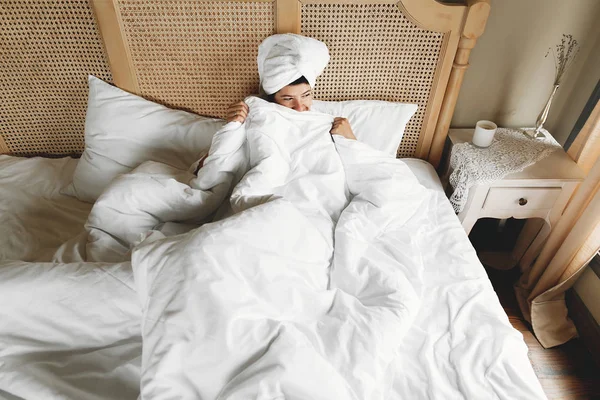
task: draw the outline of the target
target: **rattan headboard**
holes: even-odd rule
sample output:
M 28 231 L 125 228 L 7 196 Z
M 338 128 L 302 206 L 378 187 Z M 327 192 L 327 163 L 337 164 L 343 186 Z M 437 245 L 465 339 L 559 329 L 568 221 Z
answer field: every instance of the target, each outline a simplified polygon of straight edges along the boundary
M 420 108 L 407 127 L 398 155 L 429 159 L 435 166 L 439 160 L 470 51 L 483 31 L 489 11 L 489 0 L 468 0 L 468 5 L 444 5 L 433 0 L 259 0 L 88 0 L 29 0 L 4 0 L 0 6 L 0 18 L 9 22 L 0 27 L 1 51 L 7 61 L 0 64 L 0 95 L 4 99 L 0 116 L 0 152 L 26 155 L 36 153 L 69 153 L 82 152 L 87 73 L 97 75 L 124 89 L 170 106 L 190 110 L 203 115 L 223 116 L 227 105 L 258 91 L 258 78 L 256 64 L 257 45 L 272 33 L 295 32 L 316 38 L 326 43 L 331 53 L 330 64 L 317 82 L 315 96 L 323 100 L 374 99 L 418 103 Z

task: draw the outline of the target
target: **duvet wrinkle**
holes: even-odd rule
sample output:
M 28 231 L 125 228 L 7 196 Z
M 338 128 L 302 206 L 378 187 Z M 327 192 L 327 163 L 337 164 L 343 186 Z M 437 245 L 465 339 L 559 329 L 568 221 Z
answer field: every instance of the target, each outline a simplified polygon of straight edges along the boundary
M 103 233 L 112 237 L 114 241 L 123 246 L 128 248 L 130 247 L 129 243 L 112 234 L 112 232 L 107 230 L 99 229 L 101 228 L 96 228 L 96 231 Z M 90 235 L 88 239 L 88 243 L 93 243 L 94 239 L 94 236 Z
M 266 343 L 262 346 L 256 349 L 254 355 L 250 355 L 244 363 L 240 365 L 236 369 L 232 371 L 228 384 L 233 381 L 250 366 L 254 364 L 268 353 L 273 343 L 278 339 L 282 332 L 285 328 L 284 324 L 280 321 L 267 319 L 266 322 L 274 322 L 276 325 L 275 332 L 268 338 Z M 224 392 L 229 388 L 226 384 L 223 388 L 222 392 Z

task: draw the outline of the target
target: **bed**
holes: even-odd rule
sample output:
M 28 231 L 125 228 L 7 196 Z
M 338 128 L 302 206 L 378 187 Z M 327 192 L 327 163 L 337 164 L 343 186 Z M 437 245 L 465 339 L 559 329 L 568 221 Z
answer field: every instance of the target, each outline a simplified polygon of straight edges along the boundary
M 439 162 L 469 53 L 484 28 L 490 5 L 485 1 L 446 5 L 433 1 L 369 2 L 301 1 L 182 1 L 94 0 L 28 5 L 12 2 L 0 9 L 11 23 L 1 34 L 15 39 L 1 91 L 10 99 L 0 137 L 0 189 L 0 398 L 126 399 L 131 398 L 333 398 L 364 399 L 469 398 L 534 399 L 546 398 L 529 362 L 523 336 L 510 325 L 485 272 L 441 188 L 434 168 Z M 255 111 L 247 128 L 221 122 L 227 105 L 256 91 L 256 45 L 277 31 L 299 33 L 325 41 L 331 51 L 331 63 L 318 82 L 315 96 L 327 107 L 343 110 L 369 133 L 357 142 L 298 138 L 278 143 L 276 133 L 294 124 L 309 136 L 331 122 L 326 113 L 300 118 L 254 97 L 247 100 Z M 403 130 L 371 130 L 374 114 L 405 121 Z M 36 24 L 55 37 L 41 46 L 26 45 Z M 82 154 L 81 158 L 24 158 L 15 156 Z M 319 173 L 320 179 L 297 167 L 300 158 Z M 37 61 L 31 69 L 21 67 L 24 56 Z M 266 115 L 276 115 L 276 123 L 260 125 Z M 282 169 L 299 179 L 282 181 Z M 327 204 L 314 205 L 327 192 Z M 402 104 L 417 104 L 410 114 Z M 315 156 L 338 153 L 340 158 Z

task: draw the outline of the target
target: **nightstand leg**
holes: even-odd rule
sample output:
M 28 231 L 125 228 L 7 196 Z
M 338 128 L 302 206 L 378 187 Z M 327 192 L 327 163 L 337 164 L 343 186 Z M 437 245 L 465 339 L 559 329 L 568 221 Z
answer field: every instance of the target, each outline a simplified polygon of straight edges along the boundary
M 509 219 L 505 218 L 501 218 L 503 219 L 499 219 L 498 226 L 497 228 L 498 232 L 503 232 L 506 226 L 507 220 Z
M 477 221 L 479 219 L 475 216 L 468 216 L 462 221 L 462 225 L 467 235 L 468 236 L 473 227 Z
M 483 205 L 484 201 L 490 187 L 486 185 L 480 185 L 470 191 L 468 199 L 463 211 L 458 214 L 458 217 L 465 231 L 468 235 L 479 218 L 479 213 Z

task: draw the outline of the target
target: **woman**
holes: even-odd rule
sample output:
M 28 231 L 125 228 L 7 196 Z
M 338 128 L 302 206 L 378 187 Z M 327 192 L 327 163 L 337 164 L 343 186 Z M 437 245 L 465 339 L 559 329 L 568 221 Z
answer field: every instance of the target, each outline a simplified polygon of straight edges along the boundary
M 294 34 L 279 34 L 268 37 L 259 46 L 257 59 L 261 88 L 266 95 L 267 100 L 299 112 L 309 111 L 313 101 L 312 92 L 317 76 L 321 74 L 329 60 L 329 55 L 326 45 L 318 40 Z M 227 114 L 227 122 L 236 121 L 244 124 L 249 110 L 247 104 L 242 101 L 229 106 Z M 347 118 L 335 117 L 330 133 L 340 135 L 352 140 L 356 139 Z

